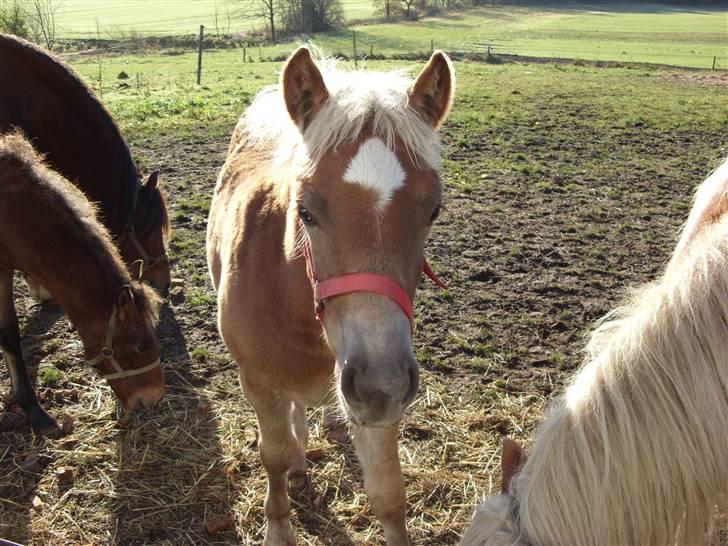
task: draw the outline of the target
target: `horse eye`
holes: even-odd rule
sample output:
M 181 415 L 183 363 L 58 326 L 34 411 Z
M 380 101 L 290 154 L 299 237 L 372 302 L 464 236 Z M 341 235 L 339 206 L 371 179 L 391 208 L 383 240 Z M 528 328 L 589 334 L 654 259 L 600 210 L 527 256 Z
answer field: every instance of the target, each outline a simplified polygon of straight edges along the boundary
M 441 206 L 439 204 L 434 210 L 429 220 L 430 225 L 431 224 L 435 222 L 439 215 L 441 210 Z
M 298 213 L 300 218 L 305 225 L 312 225 L 314 222 L 313 218 L 311 214 L 307 208 L 300 203 L 298 206 Z

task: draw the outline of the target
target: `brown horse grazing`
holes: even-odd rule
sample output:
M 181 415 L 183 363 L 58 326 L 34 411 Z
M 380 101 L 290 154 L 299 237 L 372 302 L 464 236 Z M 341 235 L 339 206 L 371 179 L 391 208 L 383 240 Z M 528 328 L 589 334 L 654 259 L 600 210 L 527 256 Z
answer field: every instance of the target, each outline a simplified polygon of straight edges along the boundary
M 154 332 L 154 320 L 159 300 L 152 289 L 132 280 L 105 228 L 97 221 L 94 208 L 77 188 L 45 166 L 27 141 L 18 134 L 0 136 L 0 292 L 0 347 L 10 373 L 15 400 L 26 412 L 36 433 L 54 436 L 61 435 L 56 422 L 39 405 L 25 368 L 21 351 L 18 321 L 13 300 L 13 271 L 19 270 L 31 275 L 46 287 L 75 325 L 83 343 L 87 364 L 98 369 L 126 408 L 148 407 L 156 403 L 164 394 L 164 380 L 159 364 L 159 352 Z
M 93 93 L 71 69 L 45 51 L 29 43 L 0 33 L 0 133 L 20 129 L 52 168 L 77 185 L 92 202 L 98 203 L 101 219 L 114 237 L 123 257 L 128 264 L 140 259 L 144 261 L 143 278 L 158 290 L 166 291 L 171 281 L 165 245 L 170 229 L 165 199 L 158 186 L 158 178 L 155 172 L 143 185 L 127 145 L 109 113 Z
M 381 520 L 388 544 L 407 544 L 405 487 L 398 454 L 398 424 L 418 389 L 418 364 L 411 349 L 412 301 L 423 267 L 424 244 L 441 204 L 441 183 L 437 172 L 441 161 L 437 131 L 450 109 L 455 78 L 448 57 L 437 51 L 415 83 L 400 73 L 344 72 L 331 67 L 322 70 L 305 47 L 291 56 L 283 71 L 280 85 L 262 91 L 238 123 L 214 193 L 207 233 L 208 264 L 218 295 L 219 328 L 225 343 L 239 365 L 241 386 L 256 412 L 260 430 L 259 451 L 269 479 L 265 507 L 267 544 L 294 544 L 286 479 L 304 474 L 307 431 L 305 408 L 325 403 L 335 385 L 341 409 L 348 418 L 373 512 Z

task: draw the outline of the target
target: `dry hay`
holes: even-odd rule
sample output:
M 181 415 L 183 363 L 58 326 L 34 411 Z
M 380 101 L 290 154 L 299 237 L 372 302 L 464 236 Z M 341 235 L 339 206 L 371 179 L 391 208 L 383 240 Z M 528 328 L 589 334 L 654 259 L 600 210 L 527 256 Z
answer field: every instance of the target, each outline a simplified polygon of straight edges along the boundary
M 31 362 L 40 360 L 40 367 L 65 368 L 66 376 L 52 389 L 40 388 L 44 406 L 56 416 L 73 416 L 73 430 L 61 440 L 49 441 L 31 436 L 24 423 L 14 432 L 16 407 L 6 401 L 0 431 L 0 537 L 30 544 L 207 544 L 258 543 L 262 539 L 265 474 L 257 455 L 255 419 L 237 384 L 236 366 L 225 356 L 189 353 L 172 307 L 165 308 L 160 328 L 168 389 L 158 409 L 130 414 L 120 413 L 110 389 L 84 369 L 73 356 L 81 349 L 65 318 L 56 311 L 36 308 L 26 325 L 25 348 Z M 423 371 L 420 394 L 402 428 L 401 452 L 409 497 L 409 528 L 416 544 L 456 544 L 477 500 L 493 488 L 498 474 L 497 439 L 502 433 L 531 430 L 544 405 L 544 398 L 484 386 L 482 382 Z M 319 412 L 311 412 L 309 484 L 293 495 L 293 520 L 300 544 L 382 544 L 381 527 L 371 515 L 351 446 L 329 443 L 320 426 Z M 210 536 L 204 523 L 229 514 L 234 518 L 234 527 Z M 206 325 L 189 338 L 206 339 L 211 335 Z M 56 322 L 48 330 L 47 314 Z

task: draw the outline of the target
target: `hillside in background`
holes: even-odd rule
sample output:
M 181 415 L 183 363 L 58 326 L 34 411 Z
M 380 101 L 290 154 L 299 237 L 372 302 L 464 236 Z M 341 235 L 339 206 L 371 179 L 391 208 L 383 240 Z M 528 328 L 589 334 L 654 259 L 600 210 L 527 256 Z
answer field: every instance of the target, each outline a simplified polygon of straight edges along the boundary
M 513 54 L 522 56 L 601 61 L 643 62 L 705 68 L 728 68 L 728 10 L 708 6 L 686 7 L 671 4 L 602 2 L 598 4 L 565 3 L 549 6 L 545 4 L 483 6 L 410 21 L 358 23 L 342 30 L 306 36 L 283 35 L 281 43 L 249 50 L 254 61 L 278 58 L 286 55 L 297 42 L 312 40 L 330 54 L 354 55 L 351 30 L 357 31 L 357 54 L 402 57 L 428 54 L 432 46 L 454 53 Z M 175 2 L 174 11 L 167 0 L 112 0 L 92 5 L 84 0 L 65 0 L 58 17 L 59 33 L 64 38 L 91 38 L 114 39 L 144 36 L 193 35 L 203 23 L 209 36 L 229 34 L 238 36 L 241 46 L 251 40 L 249 32 L 262 26 L 262 21 L 231 14 L 228 20 L 225 10 L 233 4 L 204 0 Z M 343 0 L 345 16 L 349 21 L 373 16 L 373 8 L 369 0 Z M 218 10 L 218 24 L 214 19 L 216 5 Z

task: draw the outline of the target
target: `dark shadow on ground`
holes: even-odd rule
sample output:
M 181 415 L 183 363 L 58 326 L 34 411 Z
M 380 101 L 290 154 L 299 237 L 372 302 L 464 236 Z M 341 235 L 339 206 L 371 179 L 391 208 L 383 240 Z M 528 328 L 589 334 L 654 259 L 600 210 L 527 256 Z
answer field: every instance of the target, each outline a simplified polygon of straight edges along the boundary
M 205 516 L 231 514 L 235 493 L 225 470 L 219 436 L 219 421 L 212 411 L 213 405 L 208 394 L 205 374 L 193 369 L 186 338 L 172 308 L 166 304 L 162 310 L 158 334 L 167 388 L 165 396 L 156 409 L 122 418 L 118 421 L 117 455 L 119 463 L 118 470 L 113 477 L 115 494 L 110 503 L 115 520 L 111 522 L 114 543 L 121 545 L 136 543 L 236 543 L 238 538 L 232 529 L 211 537 L 205 533 Z
M 2 386 L 3 397 L 0 401 L 0 538 L 26 544 L 32 537 L 29 528 L 32 503 L 36 490 L 45 470 L 53 461 L 48 449 L 50 441 L 34 436 L 25 413 L 14 402 L 10 382 Z M 44 342 L 53 337 L 52 331 L 54 326 L 63 315 L 63 311 L 55 304 L 32 304 L 28 310 L 29 315 L 25 318 L 21 298 L 16 296 L 16 305 L 22 326 L 21 333 L 23 356 L 32 381 L 36 384 L 38 363 L 48 354 L 43 347 Z M 47 395 L 37 393 L 42 406 L 53 414 L 55 400 L 50 389 Z

